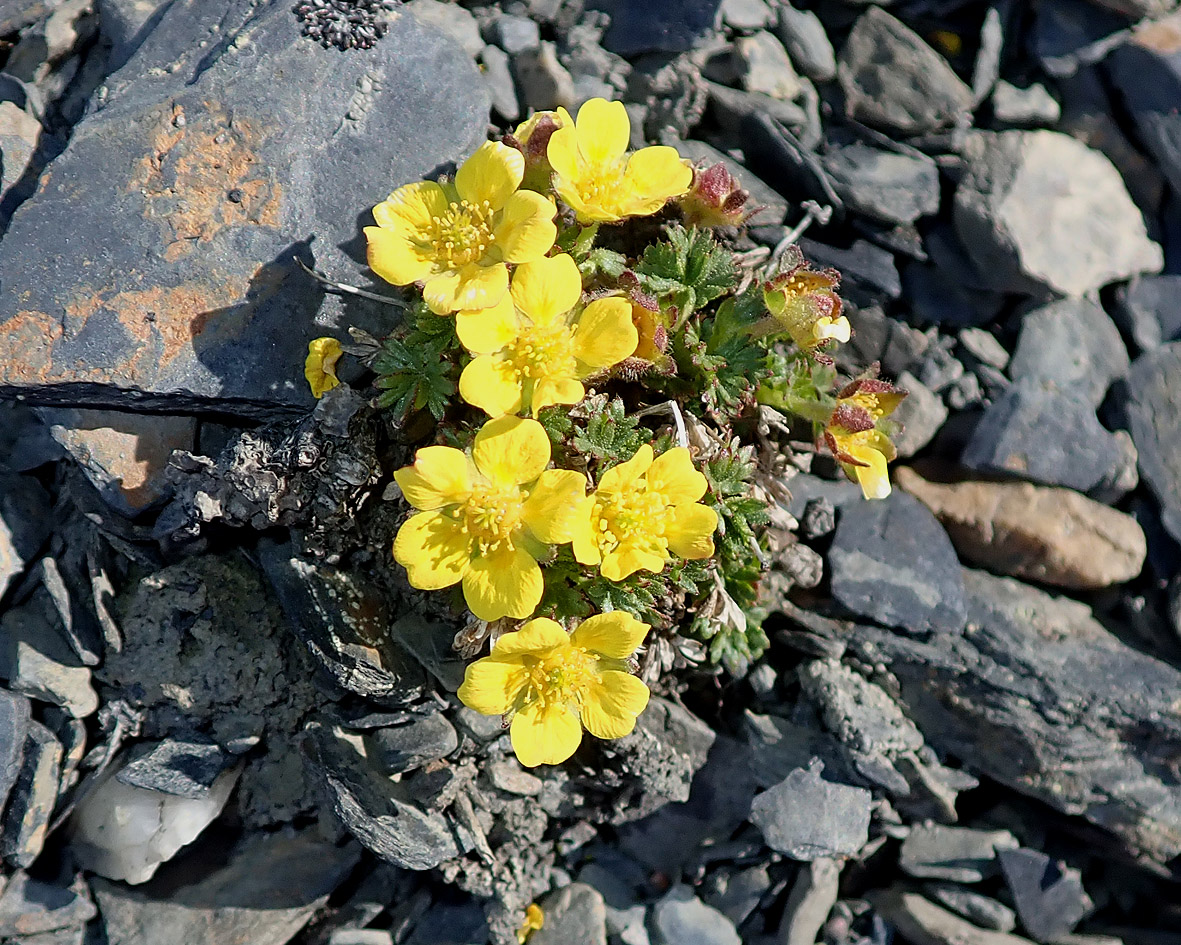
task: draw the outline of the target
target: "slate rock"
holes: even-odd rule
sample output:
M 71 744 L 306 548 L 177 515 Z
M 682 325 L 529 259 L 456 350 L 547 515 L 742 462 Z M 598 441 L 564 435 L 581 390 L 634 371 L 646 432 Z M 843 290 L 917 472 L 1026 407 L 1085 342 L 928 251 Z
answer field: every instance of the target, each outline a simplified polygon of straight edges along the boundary
M 674 143 L 681 156 L 705 168 L 721 163 L 750 195 L 745 206 L 749 211 L 759 208 L 752 221 L 761 224 L 776 224 L 782 222 L 789 208 L 789 202 L 755 174 L 716 149 L 702 141 L 690 139 Z
M 722 18 L 725 25 L 735 30 L 750 31 L 761 29 L 771 26 L 775 18 L 773 11 L 764 0 L 723 0 L 721 7 Z
M 961 886 L 950 884 L 934 884 L 927 887 L 925 891 L 938 902 L 982 928 L 1000 932 L 1011 932 L 1016 926 L 1017 919 L 1014 910 L 997 900 Z
M 888 922 L 905 941 L 918 945 L 944 945 L 953 941 L 959 945 L 1028 945 L 1028 939 L 1007 933 L 985 930 L 915 892 L 895 887 L 888 890 L 874 890 L 868 897 L 877 914 Z
M 489 45 L 484 47 L 480 55 L 480 60 L 483 66 L 483 78 L 488 87 L 493 111 L 510 124 L 521 118 L 521 106 L 517 94 L 508 54 L 495 46 Z
M 548 41 L 542 41 L 537 49 L 524 50 L 512 59 L 510 64 L 519 89 L 521 102 L 527 110 L 552 110 L 559 107 L 571 109 L 575 106 L 576 91 L 573 77 L 558 59 L 555 45 Z
M 0 937 L 11 937 L 25 941 L 23 937 L 66 929 L 81 927 L 97 915 L 95 907 L 85 893 L 85 883 L 76 884 L 74 888 L 66 888 L 30 878 L 24 871 L 18 871 L 9 877 L 0 899 Z
M 896 492 L 884 500 L 849 505 L 842 510 L 828 558 L 834 600 L 851 613 L 909 633 L 956 632 L 963 627 L 965 616 L 962 579 L 954 548 L 942 527 L 923 505 L 908 495 Z
M 802 93 L 802 84 L 782 44 L 772 33 L 760 29 L 751 35 L 737 38 L 732 44 L 732 51 L 738 83 L 747 92 L 765 94 L 775 99 L 790 100 L 797 98 Z
M 540 31 L 537 23 L 529 17 L 504 13 L 495 13 L 486 30 L 486 36 L 489 42 L 493 43 L 510 55 L 515 55 L 525 50 L 537 48 L 540 43 Z
M 847 249 L 830 245 L 803 237 L 797 242 L 808 261 L 818 267 L 830 267 L 838 269 L 842 275 L 842 293 L 855 304 L 864 304 L 883 299 L 898 299 L 902 293 L 901 279 L 892 253 L 864 240 L 854 240 Z
M 1102 308 L 1090 299 L 1075 298 L 1059 300 L 1025 313 L 1021 321 L 1021 331 L 1009 365 L 1009 374 L 1015 381 L 1030 381 L 1096 406 L 1101 403 L 1111 382 L 1125 374 L 1130 362 L 1118 330 Z
M 657 0 L 641 5 L 625 0 L 599 0 L 596 7 L 605 11 L 610 17 L 611 24 L 603 39 L 604 48 L 625 57 L 631 58 L 644 53 L 681 53 L 695 47 L 702 38 L 717 27 L 722 0 Z
M 908 372 L 904 372 L 897 377 L 897 385 L 908 392 L 906 397 L 890 418 L 901 425 L 901 431 L 892 438 L 900 458 L 908 458 L 921 450 L 932 441 L 948 417 L 948 409 L 940 398 L 913 375 Z
M 1163 525 L 1174 540 L 1181 541 L 1181 343 L 1172 343 L 1144 354 L 1133 363 L 1128 373 L 1123 408 L 1139 458 L 1140 474 L 1160 504 Z
M 796 103 L 775 99 L 763 94 L 750 92 L 713 82 L 706 82 L 710 114 L 727 135 L 742 135 L 744 124 L 760 116 L 774 121 L 789 128 L 801 128 L 808 122 L 808 116 L 804 109 Z M 755 141 L 743 141 L 748 164 L 758 173 L 765 173 L 764 169 L 752 164 L 752 149 L 759 143 Z M 762 152 L 766 152 L 769 146 L 765 142 L 761 146 Z
M 28 189 L 24 182 L 26 173 L 33 164 L 43 131 L 41 123 L 21 107 L 10 101 L 0 101 L 0 151 L 3 155 L 3 162 L 0 168 L 0 226 L 6 224 L 16 203 L 25 196 Z
M 918 750 L 923 746 L 922 735 L 886 692 L 837 660 L 818 659 L 803 664 L 798 672 L 802 692 L 820 711 L 825 727 L 843 743 L 855 751 L 868 754 L 899 753 Z
M 1071 77 L 1082 67 L 1100 61 L 1129 38 L 1130 30 L 1127 18 L 1101 7 L 1105 4 L 1082 0 L 1047 0 L 1035 7 L 1030 39 L 1031 50 L 1046 72 L 1056 78 Z
M 480 34 L 479 23 L 471 12 L 460 5 L 439 0 L 414 0 L 406 5 L 406 10 L 417 20 L 444 34 L 460 45 L 467 54 L 472 57 L 478 55 L 484 44 Z
M 972 108 L 972 93 L 944 59 L 911 29 L 879 7 L 871 6 L 857 20 L 840 54 L 838 76 L 846 98 L 845 111 L 849 117 L 881 129 L 905 134 L 917 134 L 949 125 Z
M 545 918 L 543 927 L 532 934 L 529 941 L 536 945 L 565 945 L 576 942 L 588 945 L 607 945 L 606 911 L 603 897 L 595 888 L 577 881 L 545 897 L 541 905 Z
M 831 150 L 824 155 L 823 164 L 835 188 L 848 208 L 878 220 L 896 223 L 911 223 L 921 217 L 937 213 L 940 205 L 940 186 L 937 165 L 933 159 L 923 154 L 896 153 L 857 143 Z
M 1159 271 L 1163 264 L 1162 249 L 1148 237 L 1143 216 L 1130 197 L 1118 171 L 1104 155 L 1066 135 L 1050 131 L 1008 131 L 996 133 L 978 131 L 969 139 L 966 171 L 954 194 L 954 221 L 961 243 L 971 251 L 975 270 L 996 291 L 1077 296 L 1138 273 Z
M 0 812 L 4 808 L 7 798 L 21 771 L 25 743 L 29 733 L 30 719 L 30 704 L 25 697 L 0 688 Z
M 821 857 L 855 854 L 867 842 L 872 796 L 868 790 L 827 780 L 822 777 L 822 765 L 793 770 L 783 781 L 754 798 L 751 804 L 750 820 L 760 831 L 768 847 L 794 859 L 807 862 Z
M 91 681 L 91 670 L 82 665 L 61 634 L 34 600 L 8 610 L 0 619 L 0 676 L 7 680 L 10 688 L 38 700 L 65 707 L 78 719 L 90 715 L 98 709 L 99 701 Z
M 163 9 L 167 6 L 168 0 L 98 0 L 100 35 L 112 46 L 108 55 L 107 67 L 111 73 L 117 71 L 143 42 L 158 22 Z
M 0 474 L 0 595 L 4 592 L 39 552 L 48 538 L 53 524 L 49 497 L 42 486 L 33 477 Z
M 903 842 L 899 852 L 899 864 L 901 869 L 912 876 L 929 879 L 941 879 L 961 883 L 976 883 L 996 875 L 999 869 L 997 858 L 999 851 L 1016 849 L 1020 842 L 1007 830 L 988 831 L 970 828 L 932 824 L 913 827 Z
M 23 751 L 23 760 L 19 774 L 11 790 L 3 818 L 3 828 L 0 846 L 4 859 L 13 866 L 23 868 L 29 866 L 40 854 L 57 800 L 62 747 L 54 735 L 39 722 L 29 721 Z
M 829 82 L 837 76 L 837 67 L 834 49 L 820 20 L 812 10 L 800 10 L 789 4 L 780 4 L 775 32 L 786 49 L 794 65 L 803 74 L 816 82 Z
M 490 934 L 484 911 L 478 902 L 453 903 L 445 901 L 436 901 L 417 923 L 406 945 L 484 945 L 490 941 Z
M 304 410 L 313 402 L 299 371 L 310 338 L 330 333 L 335 324 L 388 324 L 389 307 L 327 299 L 294 263 L 293 256 L 355 283 L 364 255 L 357 216 L 396 187 L 466 155 L 485 137 L 489 101 L 475 66 L 452 42 L 403 14 L 374 49 L 343 54 L 299 36 L 299 24 L 287 6 L 181 0 L 171 4 L 125 67 L 107 79 L 108 96 L 78 126 L 37 194 L 20 207 L 0 251 L 6 290 L 0 302 L 0 392 L 39 403 L 179 410 L 210 407 L 257 416 L 280 410 Z M 51 235 L 77 233 L 69 242 Z
M 670 890 L 652 907 L 650 921 L 653 945 L 741 945 L 742 940 L 731 921 L 719 911 L 705 904 L 697 898 L 689 887 L 677 886 Z
M 1115 297 L 1115 317 L 1120 326 L 1142 351 L 1150 351 L 1165 343 L 1181 339 L 1181 275 L 1140 276 L 1117 289 Z
M 988 408 L 977 425 L 961 457 L 961 463 L 969 469 L 979 472 L 1011 475 L 1047 485 L 1068 487 L 1085 492 L 1105 481 L 1122 461 L 1118 440 L 1098 422 L 1093 407 L 1073 396 L 1057 393 L 1034 382 L 1023 381 L 1013 385 Z
M 716 873 L 717 881 L 706 893 L 704 897 L 706 904 L 722 913 L 738 928 L 754 914 L 763 898 L 771 888 L 772 882 L 767 866 L 760 865 L 730 873 Z
M 999 80 L 992 92 L 991 103 L 994 119 L 999 123 L 1010 126 L 1053 126 L 1058 122 L 1061 112 L 1060 104 L 1041 83 L 1034 83 L 1023 89 L 1004 80 Z
M 454 727 L 442 713 L 437 713 L 406 725 L 379 729 L 369 735 L 366 740 L 368 755 L 379 769 L 388 774 L 404 773 L 444 757 L 454 751 L 458 745 L 458 737 Z
M 833 858 L 821 857 L 801 867 L 785 905 L 778 932 L 780 941 L 785 945 L 812 945 L 821 940 L 820 933 L 836 902 L 839 894 L 840 865 Z
M 210 742 L 167 739 L 149 747 L 120 769 L 115 778 L 121 783 L 174 796 L 192 799 L 203 799 L 208 797 L 219 776 L 234 764 L 234 757 L 217 745 Z
M 1092 910 L 1093 904 L 1082 886 L 1080 873 L 1076 870 L 1063 867 L 1039 851 L 1022 848 L 1002 851 L 999 856 L 1000 864 L 1023 927 L 1032 937 L 1041 942 L 1052 942 L 1073 931 L 1075 925 Z

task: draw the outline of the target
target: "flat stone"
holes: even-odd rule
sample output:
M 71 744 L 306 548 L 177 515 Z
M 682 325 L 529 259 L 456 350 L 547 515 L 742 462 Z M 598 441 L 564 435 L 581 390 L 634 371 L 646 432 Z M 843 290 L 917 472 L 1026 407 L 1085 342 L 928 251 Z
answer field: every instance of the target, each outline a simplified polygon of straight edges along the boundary
M 471 12 L 458 4 L 443 2 L 439 0 L 411 0 L 406 6 L 406 10 L 420 22 L 444 34 L 461 46 L 468 56 L 473 57 L 479 54 L 484 44 L 480 31 L 479 23 Z
M 416 924 L 406 945 L 486 945 L 490 939 L 490 933 L 483 909 L 478 902 L 451 903 L 437 900 Z
M 675 142 L 675 146 L 681 155 L 705 168 L 721 163 L 750 195 L 745 206 L 751 210 L 759 208 L 752 221 L 762 224 L 776 224 L 782 222 L 789 208 L 789 202 L 754 173 L 703 141 L 689 139 Z
M 736 30 L 749 31 L 767 28 L 772 25 L 775 19 L 775 15 L 772 10 L 764 0 L 723 0 L 721 7 L 722 19 L 726 26 Z
M 1027 380 L 1096 406 L 1101 403 L 1111 382 L 1125 374 L 1129 365 L 1126 348 L 1116 326 L 1099 305 L 1089 299 L 1076 298 L 1059 300 L 1026 312 L 1021 319 L 1021 331 L 1009 367 L 1009 374 L 1016 381 Z
M 149 748 L 120 769 L 116 776 L 121 783 L 173 796 L 194 799 L 207 799 L 223 772 L 234 765 L 234 757 L 214 743 L 166 739 Z
M 7 798 L 20 773 L 24 752 L 24 746 L 29 732 L 30 718 L 30 705 L 25 697 L 0 688 L 0 812 L 4 808 Z
M 960 567 L 952 543 L 938 522 L 921 503 L 904 494 L 895 493 L 884 500 L 852 504 L 843 508 L 828 557 L 831 574 L 832 594 L 837 603 L 854 614 L 909 633 L 958 632 L 963 626 L 965 615 Z
M 49 536 L 53 523 L 52 510 L 49 497 L 42 486 L 33 477 L 0 474 L 0 595 L 20 576 L 41 550 Z
M 786 49 L 795 67 L 804 75 L 816 82 L 829 82 L 837 76 L 837 67 L 834 49 L 819 18 L 812 10 L 800 10 L 788 4 L 780 4 L 778 19 L 775 32 Z
M 944 59 L 911 29 L 879 7 L 871 6 L 857 20 L 840 54 L 838 76 L 846 98 L 845 111 L 848 116 L 872 126 L 905 134 L 918 134 L 950 124 L 972 108 L 972 93 Z
M 1063 486 L 1085 492 L 1105 481 L 1121 462 L 1122 453 L 1117 438 L 1100 424 L 1091 405 L 1075 397 L 1049 390 L 1034 381 L 1022 381 L 1011 386 L 984 413 L 961 456 L 961 463 L 968 469 L 983 473 L 1006 474 L 1052 486 Z
M 1002 124 L 1013 126 L 1054 126 L 1062 113 L 1058 102 L 1042 84 L 1034 83 L 1023 89 L 1004 80 L 999 80 L 992 92 L 991 101 L 994 118 Z
M 490 782 L 499 790 L 523 796 L 535 796 L 541 793 L 544 781 L 527 771 L 515 759 L 502 759 L 487 763 L 485 770 Z
M 37 604 L 32 602 L 8 610 L 0 619 L 0 675 L 7 680 L 11 689 L 42 701 L 65 707 L 78 719 L 90 715 L 98 709 L 99 701 L 91 681 L 91 670 L 83 666 L 60 633 Z
M 368 754 L 378 768 L 387 774 L 397 774 L 409 771 L 444 757 L 454 751 L 458 745 L 458 736 L 454 727 L 442 713 L 437 713 L 403 726 L 378 729 L 367 736 L 366 743 Z
M 1128 373 L 1123 408 L 1138 455 L 1141 476 L 1160 504 L 1162 521 L 1166 530 L 1176 541 L 1181 541 L 1181 343 L 1171 343 L 1141 356 L 1133 364 Z
M 793 770 L 783 781 L 754 798 L 751 805 L 750 821 L 760 830 L 768 847 L 797 860 L 810 861 L 818 858 L 854 854 L 867 842 L 872 796 L 868 790 L 826 780 L 822 776 L 819 765 Z
M 503 13 L 495 13 L 487 30 L 488 41 L 495 44 L 508 54 L 514 55 L 526 50 L 538 48 L 540 41 L 539 25 L 530 17 Z
M 747 921 L 757 910 L 763 898 L 771 890 L 772 880 L 767 866 L 760 865 L 730 873 L 717 873 L 714 886 L 704 896 L 706 904 L 722 913 L 737 927 Z
M 85 890 L 85 884 L 78 884 L 73 888 L 66 888 L 30 878 L 24 871 L 18 871 L 8 878 L 0 899 L 0 936 L 19 938 L 66 929 L 82 927 L 97 914 L 94 904 L 81 891 Z
M 894 888 L 886 891 L 876 891 L 871 894 L 870 900 L 878 914 L 893 926 L 900 935 L 913 945 L 947 945 L 950 941 L 962 945 L 1028 945 L 1028 939 L 1002 932 L 984 930 L 917 893 Z
M 247 0 L 220 5 L 186 0 L 172 3 L 124 68 L 106 80 L 107 98 L 81 121 L 37 193 L 18 209 L 0 251 L 6 291 L 0 301 L 0 392 L 42 404 L 135 408 L 208 409 L 262 416 L 277 410 L 306 410 L 313 402 L 300 371 L 308 341 L 340 324 L 388 325 L 389 307 L 341 302 L 319 290 L 292 260 L 295 256 L 349 282 L 357 281 L 364 249 L 357 232 L 357 216 L 396 187 L 470 153 L 485 136 L 489 102 L 476 67 L 459 48 L 410 16 L 399 16 L 374 49 L 340 54 L 299 35 L 299 23 L 287 6 L 259 9 Z
M 881 221 L 897 223 L 911 223 L 921 217 L 937 213 L 940 205 L 940 185 L 937 165 L 933 159 L 923 154 L 901 154 L 856 143 L 828 151 L 822 159 L 825 169 L 847 207 Z
M 1020 843 L 1010 832 L 1003 830 L 990 831 L 934 824 L 915 826 L 904 840 L 899 853 L 899 867 L 911 876 L 928 879 L 940 879 L 963 883 L 978 883 L 999 873 L 998 851 L 1016 849 Z
M 488 45 L 481 51 L 480 60 L 483 66 L 483 78 L 488 87 L 493 110 L 507 122 L 516 122 L 521 116 L 521 106 L 517 94 L 508 54 L 496 46 Z
M 854 751 L 870 754 L 916 751 L 924 745 L 922 735 L 886 692 L 837 660 L 816 659 L 804 664 L 798 670 L 802 692 L 819 710 L 826 729 Z
M 847 250 L 803 237 L 798 244 L 809 262 L 819 267 L 832 267 L 841 272 L 843 278 L 842 293 L 848 296 L 857 304 L 884 299 L 898 299 L 902 294 L 901 279 L 892 253 L 864 240 L 854 240 Z
M 780 941 L 785 945 L 815 945 L 839 895 L 839 881 L 841 869 L 836 860 L 829 858 L 819 858 L 801 867 L 785 905 L 778 932 Z
M 561 107 L 572 109 L 575 105 L 576 91 L 573 77 L 558 58 L 555 44 L 544 40 L 537 49 L 525 50 L 512 58 L 511 67 L 519 89 L 521 102 L 527 110 L 551 110 Z
M 545 917 L 543 927 L 532 934 L 529 941 L 536 945 L 565 945 L 576 942 L 588 945 L 607 945 L 606 912 L 603 898 L 597 890 L 581 882 L 575 882 L 545 897 L 541 905 Z
M 739 84 L 748 92 L 761 93 L 780 100 L 793 100 L 801 94 L 802 84 L 781 42 L 770 32 L 760 30 L 749 36 L 740 37 L 733 42 L 733 52 Z
M 23 177 L 33 161 L 43 129 L 41 123 L 22 108 L 10 101 L 0 101 L 0 152 L 4 156 L 0 169 L 0 201 L 2 201 Z
M 1032 937 L 1041 942 L 1055 942 L 1063 935 L 1071 933 L 1079 921 L 1092 911 L 1094 904 L 1083 889 L 1080 871 L 1063 867 L 1041 852 L 1022 848 L 1002 851 L 999 858 L 1006 883 L 1016 905 L 1022 926 Z
M 38 722 L 29 721 L 23 751 L 23 762 L 17 779 L 11 790 L 3 819 L 3 828 L 0 846 L 5 860 L 13 866 L 24 868 L 32 864 L 41 851 L 57 799 L 62 748 L 53 734 Z
M 1017 919 L 1014 910 L 997 900 L 961 886 L 949 884 L 934 884 L 927 887 L 925 891 L 939 903 L 982 928 L 1000 932 L 1011 932 L 1016 926 Z
M 1050 131 L 1008 131 L 998 133 L 978 132 L 968 141 L 968 165 L 954 196 L 954 222 L 962 244 L 970 249 L 976 270 L 989 286 L 999 291 L 1077 296 L 1138 273 L 1159 271 L 1164 263 L 1161 248 L 1148 238 L 1142 214 L 1131 199 L 1119 173 L 1107 157 L 1068 136 Z
M 949 484 L 926 481 L 913 470 L 904 467 L 893 470 L 895 484 L 921 501 L 937 516 L 962 558 L 993 571 L 1070 589 L 1097 589 L 1130 580 L 1140 573 L 1148 552 L 1143 530 L 1133 517 L 1070 490 L 1022 483 L 964 482 Z
M 699 40 L 717 27 L 721 13 L 722 0 L 654 0 L 640 7 L 628 0 L 602 0 L 597 6 L 609 15 L 611 24 L 603 39 L 603 46 L 614 53 L 630 58 L 649 52 L 674 53 L 684 52 L 696 46 Z
M 766 116 L 790 128 L 801 128 L 808 120 L 805 110 L 798 104 L 773 98 L 763 94 L 750 92 L 713 82 L 708 82 L 709 109 L 723 131 L 730 135 L 741 135 L 745 123 L 757 116 Z M 743 140 L 748 164 L 752 156 L 750 150 L 751 142 Z M 762 174 L 762 168 L 753 168 Z
M 725 915 L 707 905 L 697 898 L 689 887 L 676 886 L 652 907 L 650 922 L 653 945 L 741 945 L 742 941 L 733 924 Z
M 1140 276 L 1116 290 L 1114 315 L 1116 320 L 1142 351 L 1152 350 L 1164 343 L 1181 339 L 1181 275 Z
M 892 438 L 900 458 L 912 457 L 932 441 L 948 417 L 948 409 L 941 398 L 909 372 L 904 372 L 898 376 L 897 385 L 907 391 L 908 396 L 903 400 L 891 418 L 902 426 L 901 432 Z

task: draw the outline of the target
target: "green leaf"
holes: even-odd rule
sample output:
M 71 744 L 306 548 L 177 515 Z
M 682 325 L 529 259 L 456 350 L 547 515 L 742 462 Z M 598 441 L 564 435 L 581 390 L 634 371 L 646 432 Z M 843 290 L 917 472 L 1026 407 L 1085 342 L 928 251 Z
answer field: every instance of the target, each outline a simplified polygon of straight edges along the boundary
M 453 319 L 437 317 L 428 311 L 425 318 L 418 312 L 416 327 L 402 338 L 392 335 L 384 340 L 373 362 L 373 369 L 378 375 L 375 385 L 382 392 L 377 399 L 378 407 L 391 409 L 401 417 L 415 410 L 428 409 L 436 419 L 441 419 L 457 392 L 459 366 L 455 359 L 459 347 Z
M 575 449 L 590 457 L 599 460 L 601 469 L 606 469 L 631 458 L 642 444 L 649 441 L 650 437 L 647 430 L 639 426 L 639 420 L 627 415 L 622 399 L 616 398 L 606 402 L 603 408 L 590 416 L 584 427 L 575 434 L 572 441 Z
M 738 280 L 732 253 L 718 244 L 708 230 L 673 225 L 667 228 L 668 240 L 649 245 L 635 268 L 635 272 L 645 290 L 677 308 L 679 313 L 679 324 L 684 324 L 692 314 L 734 287 Z

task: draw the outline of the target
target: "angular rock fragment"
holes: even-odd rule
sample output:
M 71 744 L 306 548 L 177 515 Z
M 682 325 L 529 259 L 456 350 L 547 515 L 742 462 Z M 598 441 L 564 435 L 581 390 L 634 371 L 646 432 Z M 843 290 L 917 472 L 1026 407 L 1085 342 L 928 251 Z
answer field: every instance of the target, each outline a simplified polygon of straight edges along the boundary
M 940 205 L 940 188 L 938 170 L 934 160 L 922 154 L 896 153 L 858 143 L 828 151 L 823 158 L 823 164 L 836 190 L 848 208 L 881 221 L 896 223 L 912 223 L 920 217 L 937 213 Z
M 454 727 L 441 712 L 403 726 L 381 728 L 366 737 L 367 752 L 378 768 L 387 774 L 403 773 L 444 757 L 454 751 L 458 745 L 458 737 Z
M 794 859 L 805 861 L 855 853 L 867 842 L 872 796 L 867 790 L 825 780 L 821 774 L 822 764 L 795 770 L 783 781 L 759 795 L 752 801 L 750 819 L 762 834 L 768 846 Z
M 720 14 L 721 0 L 659 0 L 639 6 L 626 0 L 604 0 L 599 5 L 610 17 L 610 27 L 604 37 L 603 44 L 605 48 L 622 56 L 631 58 L 643 53 L 680 53 L 694 47 L 702 37 L 716 27 Z
M 779 928 L 779 938 L 786 945 L 815 945 L 839 893 L 840 865 L 832 858 L 819 858 L 802 867 L 789 894 Z
M 797 9 L 790 4 L 781 4 L 778 11 L 779 15 L 775 32 L 787 50 L 793 63 L 804 75 L 817 82 L 827 82 L 836 77 L 837 71 L 835 52 L 822 23 L 813 11 Z
M 1 475 L 0 480 L 0 595 L 4 592 L 38 553 L 49 536 L 52 521 L 49 497 L 37 481 L 29 476 Z
M 925 887 L 925 892 L 943 905 L 982 928 L 1000 932 L 1011 932 L 1016 926 L 1016 914 L 1014 910 L 997 900 L 959 885 L 947 884 L 938 884 Z
M 60 634 L 40 607 L 30 603 L 13 608 L 0 617 L 0 676 L 6 679 L 11 689 L 42 701 L 65 707 L 76 717 L 81 718 L 93 714 L 99 706 L 98 696 L 91 683 L 91 670 L 81 665 Z
M 1001 851 L 999 861 L 1023 927 L 1032 937 L 1041 942 L 1054 942 L 1073 931 L 1075 925 L 1093 909 L 1093 903 L 1083 888 L 1079 871 L 1063 867 L 1041 852 L 1022 848 Z
M 893 439 L 899 458 L 908 458 L 918 452 L 932 441 L 948 418 L 948 409 L 939 397 L 909 372 L 904 372 L 898 376 L 898 386 L 907 391 L 907 395 L 891 418 L 902 426 L 902 431 Z
M 1114 314 L 1118 322 L 1142 351 L 1149 351 L 1181 337 L 1181 275 L 1140 276 L 1116 291 Z
M 7 807 L 4 812 L 0 848 L 6 861 L 15 866 L 23 868 L 29 866 L 40 854 L 57 800 L 62 747 L 54 735 L 39 722 L 29 721 L 23 751 L 23 760 L 19 774 L 9 794 Z
M 1010 832 L 1003 830 L 990 831 L 939 825 L 921 825 L 913 828 L 904 841 L 899 852 L 899 865 L 908 875 L 929 879 L 940 879 L 963 883 L 976 883 L 996 875 L 1000 871 L 997 858 L 1000 851 L 1016 849 L 1020 843 Z
M 0 688 L 0 812 L 4 809 L 7 798 L 20 773 L 26 739 L 29 731 L 30 721 L 30 705 L 25 697 Z
M 1123 407 L 1138 454 L 1141 475 L 1161 505 L 1161 517 L 1165 528 L 1175 540 L 1181 541 L 1181 343 L 1172 343 L 1143 355 L 1134 362 L 1128 374 L 1123 400 Z
M 541 904 L 545 924 L 529 938 L 533 945 L 565 945 L 576 942 L 588 945 L 606 945 L 607 941 L 605 904 L 603 898 L 596 889 L 577 881 L 549 895 Z
M 902 467 L 893 472 L 896 485 L 921 500 L 941 522 L 959 553 L 968 561 L 998 572 L 1071 589 L 1096 589 L 1127 581 L 1140 573 L 1148 551 L 1143 530 L 1134 518 L 1068 489 L 1041 487 L 1026 483 L 967 482 L 948 484 L 926 481 L 910 468 Z
M 207 799 L 222 774 L 234 765 L 234 757 L 218 746 L 209 742 L 168 739 L 142 751 L 119 770 L 115 778 L 123 784 L 165 794 L 196 800 Z
M 81 927 L 96 915 L 96 909 L 85 890 L 85 883 L 76 884 L 74 888 L 66 888 L 30 878 L 24 871 L 18 871 L 9 878 L 0 897 L 0 937 L 25 940 L 21 937 Z
M 650 924 L 653 934 L 652 945 L 741 945 L 741 939 L 730 920 L 720 912 L 700 901 L 689 887 L 677 886 L 672 889 L 653 907 Z
M 1002 932 L 984 930 L 916 893 L 896 888 L 872 893 L 869 898 L 876 911 L 893 926 L 912 945 L 946 945 L 951 941 L 960 945 L 1028 945 L 1028 939 Z

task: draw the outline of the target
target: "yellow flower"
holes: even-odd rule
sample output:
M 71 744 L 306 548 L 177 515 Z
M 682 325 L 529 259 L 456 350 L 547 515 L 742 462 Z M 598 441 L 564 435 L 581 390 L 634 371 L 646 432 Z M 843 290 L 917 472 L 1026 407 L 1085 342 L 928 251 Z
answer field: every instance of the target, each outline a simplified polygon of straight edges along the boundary
M 335 338 L 321 337 L 309 342 L 304 374 L 314 397 L 318 399 L 329 390 L 339 386 L 340 382 L 335 372 L 336 365 L 343 353 L 341 345 Z
M 706 559 L 714 554 L 712 536 L 719 523 L 715 511 L 698 503 L 708 488 L 705 476 L 693 468 L 689 452 L 684 446 L 671 449 L 654 459 L 652 447 L 644 444 L 631 459 L 605 472 L 596 490 L 581 502 L 573 533 L 573 551 L 579 563 L 600 566 L 601 573 L 611 581 L 620 581 L 640 569 L 659 573 L 673 554 L 686 559 Z
M 649 215 L 659 211 L 669 199 L 680 196 L 689 188 L 693 174 L 690 164 L 681 159 L 675 148 L 662 146 L 647 147 L 628 155 L 627 149 L 630 138 L 630 120 L 622 103 L 592 98 L 580 107 L 576 121 L 552 132 L 546 153 L 554 172 L 554 187 L 561 199 L 574 210 L 579 221 L 584 224 L 617 221 L 627 217 Z
M 851 336 L 851 327 L 846 317 L 841 314 L 842 303 L 835 290 L 839 287 L 839 274 L 834 270 L 814 270 L 807 266 L 800 251 L 793 245 L 785 257 L 787 268 L 764 285 L 764 301 L 771 315 L 754 326 L 756 336 L 785 331 L 800 348 L 811 352 L 821 347 L 829 340 L 848 342 Z
M 585 491 L 585 479 L 579 472 L 545 469 L 550 457 L 550 442 L 542 426 L 535 420 L 505 417 L 486 423 L 475 438 L 470 459 L 459 449 L 441 446 L 426 447 L 417 451 L 415 463 L 395 472 L 394 477 L 408 502 L 421 511 L 401 526 L 392 548 L 395 559 L 406 568 L 411 586 L 432 591 L 461 582 L 468 608 L 480 619 L 523 618 L 531 615 L 542 597 L 542 575 L 536 559 L 545 553 L 545 545 L 571 541 L 572 518 Z
M 366 227 L 369 265 L 380 277 L 397 286 L 424 281 L 423 295 L 432 312 L 445 315 L 460 309 L 484 309 L 498 304 L 508 290 L 507 263 L 516 264 L 543 258 L 556 239 L 555 208 L 550 199 L 534 192 L 518 190 L 524 173 L 524 158 L 520 151 L 497 142 L 486 142 L 458 169 L 453 183 L 420 182 L 400 187 L 372 210 L 377 226 Z
M 585 395 L 584 379 L 625 359 L 636 348 L 637 334 L 631 319 L 631 305 L 623 298 L 606 298 L 593 301 L 578 313 L 574 312 L 582 293 L 581 275 L 572 257 L 564 254 L 521 265 L 513 274 L 511 291 L 498 306 L 488 310 L 459 312 L 456 328 L 461 341 L 476 357 L 464 370 L 458 388 L 463 399 L 494 417 L 529 409 L 534 416 L 547 405 L 579 403 Z
M 569 635 L 556 621 L 541 617 L 527 622 L 518 631 L 504 634 L 495 642 L 490 655 L 469 665 L 457 694 L 465 705 L 483 714 L 511 716 L 510 737 L 516 757 L 527 767 L 564 762 L 575 752 L 581 741 L 583 727 L 597 738 L 614 739 L 629 735 L 650 697 L 646 685 L 629 672 L 628 661 L 650 628 L 626 612 L 617 611 L 588 618 Z
M 532 932 L 542 929 L 544 925 L 544 914 L 542 909 L 534 902 L 527 907 L 523 921 L 517 932 L 518 945 L 525 945 Z
M 836 407 L 823 435 L 826 443 L 848 477 L 859 483 L 866 499 L 884 499 L 892 492 L 886 464 L 895 458 L 896 451 L 886 431 L 880 428 L 882 421 L 894 411 L 906 394 L 887 382 L 874 378 L 862 378 L 851 383 L 839 393 Z

